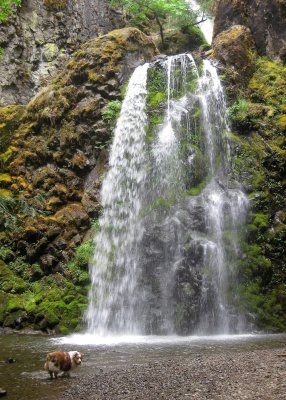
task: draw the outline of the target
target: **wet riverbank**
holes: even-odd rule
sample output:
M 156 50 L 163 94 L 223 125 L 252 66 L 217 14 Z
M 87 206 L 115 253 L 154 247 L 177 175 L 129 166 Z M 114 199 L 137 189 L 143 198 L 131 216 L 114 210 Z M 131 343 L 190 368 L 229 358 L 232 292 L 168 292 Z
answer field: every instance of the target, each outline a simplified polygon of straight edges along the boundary
M 206 354 L 190 356 L 185 358 L 154 361 L 141 365 L 133 365 L 129 367 L 117 367 L 107 371 L 101 370 L 91 374 L 88 370 L 77 381 L 73 381 L 63 394 L 62 398 L 71 400 L 86 399 L 93 400 L 110 399 L 143 400 L 167 399 L 228 400 L 232 399 L 267 400 L 286 400 L 286 358 L 278 356 L 282 352 L 286 353 L 286 348 L 277 350 L 261 350 L 236 352 L 232 350 L 219 354 Z
M 6 400 L 54 400 L 67 399 L 71 400 L 116 399 L 192 399 L 209 400 L 254 399 L 264 400 L 286 399 L 285 383 L 286 359 L 277 355 L 286 352 L 286 335 L 256 335 L 209 337 L 151 337 L 99 338 L 82 335 L 61 338 L 38 335 L 0 335 L 1 356 L 0 365 L 0 387 L 7 390 Z M 84 353 L 83 365 L 73 372 L 70 379 L 49 380 L 47 372 L 43 369 L 46 353 L 55 350 L 78 350 Z M 15 359 L 15 363 L 4 363 L 7 358 Z

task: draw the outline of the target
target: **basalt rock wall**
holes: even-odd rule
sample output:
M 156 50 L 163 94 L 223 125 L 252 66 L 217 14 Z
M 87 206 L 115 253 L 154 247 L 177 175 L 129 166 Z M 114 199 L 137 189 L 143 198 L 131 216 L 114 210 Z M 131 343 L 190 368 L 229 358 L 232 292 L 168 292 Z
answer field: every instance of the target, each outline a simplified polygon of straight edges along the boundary
M 1 50 L 0 69 L 0 105 L 27 103 L 40 87 L 46 85 L 55 74 L 66 62 L 71 54 L 81 43 L 106 33 L 115 28 L 120 26 L 120 16 L 110 9 L 107 0 L 23 0 L 21 7 L 17 9 L 9 19 L 0 25 L 0 46 Z
M 27 326 L 45 330 L 53 329 L 62 320 L 61 330 L 75 328 L 82 316 L 86 294 L 77 293 L 89 278 L 74 265 L 69 263 L 77 246 L 81 243 L 90 227 L 92 219 L 96 219 L 100 210 L 99 195 L 103 174 L 106 170 L 108 149 L 112 131 L 111 120 L 119 110 L 122 85 L 128 78 L 137 65 L 153 58 L 159 52 L 151 39 L 134 27 L 115 30 L 85 43 L 75 52 L 61 73 L 57 74 L 52 83 L 40 91 L 27 105 L 0 107 L 0 117 L 3 122 L 0 126 L 0 205 L 1 212 L 0 229 L 0 257 L 6 264 L 0 262 L 0 325 L 20 329 Z
M 286 224 L 285 178 L 286 170 L 286 111 L 285 107 L 286 89 L 286 68 L 285 64 L 286 42 L 286 0 L 216 0 L 215 5 L 215 24 L 213 46 L 213 56 L 219 61 L 226 91 L 232 132 L 230 140 L 232 155 L 232 170 L 242 185 L 250 200 L 250 207 L 246 227 L 246 240 L 241 241 L 243 253 L 239 268 L 239 284 L 240 299 L 245 315 L 250 315 L 256 327 L 268 331 L 285 331 L 286 327 L 285 311 L 286 307 L 286 258 L 285 254 Z
M 215 18 L 214 27 L 214 38 L 219 34 L 235 25 L 243 25 L 249 28 L 254 38 L 257 50 L 260 55 L 266 55 L 275 60 L 279 60 L 286 61 L 286 28 L 285 24 L 286 12 L 286 0 L 215 0 L 214 9 Z

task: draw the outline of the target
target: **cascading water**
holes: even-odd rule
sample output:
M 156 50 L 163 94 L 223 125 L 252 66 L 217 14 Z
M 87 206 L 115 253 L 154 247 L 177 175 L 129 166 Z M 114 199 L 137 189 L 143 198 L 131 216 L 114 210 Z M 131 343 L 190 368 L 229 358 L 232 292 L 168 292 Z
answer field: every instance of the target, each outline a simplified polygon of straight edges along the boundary
M 242 228 L 247 208 L 247 201 L 238 184 L 228 178 L 230 173 L 227 138 L 228 129 L 223 91 L 214 66 L 204 60 L 201 77 L 191 55 L 184 54 L 168 58 L 160 72 L 165 71 L 167 93 L 162 121 L 150 135 L 146 110 L 148 65 L 141 66 L 136 69 L 130 81 L 115 132 L 110 158 L 110 169 L 103 183 L 102 194 L 103 213 L 100 219 L 100 230 L 95 239 L 96 248 L 91 268 L 92 285 L 87 316 L 89 333 L 151 334 L 196 333 L 204 334 L 237 332 L 243 329 L 243 320 L 239 314 L 235 296 L 229 294 L 235 282 L 236 261 L 240 256 L 240 249 L 238 244 L 239 232 Z M 149 71 L 157 67 L 150 66 Z
M 210 18 L 206 18 L 200 10 L 200 6 L 196 0 L 188 0 L 188 4 L 189 3 L 192 10 L 198 13 L 198 16 L 197 21 L 200 22 L 200 29 L 202 32 L 207 42 L 207 43 L 211 44 L 212 42 L 213 26 L 213 22 Z
M 134 320 L 136 293 L 136 275 L 138 270 L 137 247 L 143 234 L 143 230 L 139 215 L 141 208 L 141 199 L 143 195 L 144 183 L 146 178 L 145 163 L 145 133 L 146 115 L 144 110 L 146 98 L 146 84 L 148 63 L 136 69 L 129 83 L 126 96 L 122 106 L 121 114 L 117 124 L 109 161 L 110 169 L 103 183 L 101 196 L 102 198 L 103 214 L 100 220 L 100 231 L 96 239 L 96 248 L 91 272 L 92 284 L 92 289 L 90 293 L 90 301 L 87 313 L 88 326 L 90 331 L 99 330 L 103 332 L 107 330 L 135 332 L 136 328 Z

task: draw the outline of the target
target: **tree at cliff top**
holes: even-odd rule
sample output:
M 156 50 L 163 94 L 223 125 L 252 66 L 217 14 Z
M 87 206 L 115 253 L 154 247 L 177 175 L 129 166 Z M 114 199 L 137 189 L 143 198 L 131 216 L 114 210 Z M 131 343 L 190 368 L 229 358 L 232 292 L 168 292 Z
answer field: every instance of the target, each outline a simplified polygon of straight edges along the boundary
M 155 20 L 159 27 L 162 44 L 164 45 L 164 29 L 163 24 L 168 18 L 173 20 L 176 24 L 176 26 L 182 26 L 180 27 L 199 24 L 196 20 L 197 14 L 191 10 L 190 5 L 187 0 L 134 0 L 110 0 L 112 5 L 121 7 L 130 14 L 132 24 L 139 25 L 149 21 Z
M 199 5 L 203 14 L 203 15 L 212 16 L 212 14 L 213 0 L 197 0 L 197 2 Z
M 0 21 L 5 21 L 13 12 L 13 5 L 18 6 L 20 6 L 22 1 L 23 0 L 0 0 Z

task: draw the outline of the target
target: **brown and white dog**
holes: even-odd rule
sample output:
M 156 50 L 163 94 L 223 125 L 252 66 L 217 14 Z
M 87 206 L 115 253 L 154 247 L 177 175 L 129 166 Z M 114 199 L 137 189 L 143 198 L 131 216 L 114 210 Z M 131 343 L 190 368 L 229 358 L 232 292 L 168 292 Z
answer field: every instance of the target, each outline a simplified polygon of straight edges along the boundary
M 53 378 L 53 374 L 56 379 L 59 372 L 63 372 L 63 376 L 70 376 L 69 371 L 77 366 L 81 365 L 82 361 L 82 354 L 77 351 L 71 351 L 69 352 L 52 352 L 48 353 L 44 367 L 49 373 L 52 380 Z

